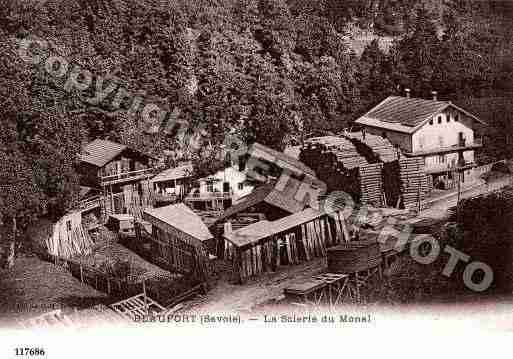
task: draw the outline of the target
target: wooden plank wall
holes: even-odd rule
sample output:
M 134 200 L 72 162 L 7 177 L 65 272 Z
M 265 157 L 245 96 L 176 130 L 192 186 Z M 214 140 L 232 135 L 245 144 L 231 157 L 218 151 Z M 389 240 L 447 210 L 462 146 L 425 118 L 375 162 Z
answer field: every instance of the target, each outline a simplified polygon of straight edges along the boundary
M 313 221 L 299 225 L 287 231 L 266 238 L 246 248 L 238 248 L 227 240 L 225 246 L 225 259 L 231 261 L 233 265 L 233 270 L 239 282 L 244 282 L 250 278 L 266 272 L 275 271 L 281 266 L 294 265 L 317 258 L 326 256 L 328 248 L 336 245 L 344 240 L 345 223 L 340 213 L 336 213 L 331 216 L 326 215 Z

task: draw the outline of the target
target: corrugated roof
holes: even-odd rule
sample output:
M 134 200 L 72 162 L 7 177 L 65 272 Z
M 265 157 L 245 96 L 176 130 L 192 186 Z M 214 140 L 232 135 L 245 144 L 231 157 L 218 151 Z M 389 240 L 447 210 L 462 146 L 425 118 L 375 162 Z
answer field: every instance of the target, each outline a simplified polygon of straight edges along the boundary
M 281 209 L 290 213 L 294 213 L 303 210 L 306 206 L 306 204 L 295 199 L 295 195 L 297 194 L 299 185 L 302 183 L 298 181 L 289 181 L 290 185 L 288 185 L 282 190 L 277 189 L 275 183 L 269 183 L 258 187 L 245 197 L 241 198 L 239 202 L 229 208 L 218 218 L 216 222 L 221 221 L 258 204 L 264 202 L 273 206 Z
M 126 149 L 128 146 L 106 140 L 96 139 L 85 146 L 79 156 L 80 160 L 98 167 L 102 167 Z
M 156 222 L 151 219 L 156 219 L 169 225 L 202 241 L 210 240 L 213 237 L 209 230 L 200 217 L 187 206 L 180 202 L 179 204 L 171 205 L 165 207 L 146 209 L 144 212 L 144 219 L 153 224 Z
M 308 208 L 302 211 L 272 222 L 266 221 L 261 221 L 235 231 L 225 234 L 224 237 L 238 247 L 244 247 L 255 243 L 264 238 L 266 238 L 291 229 L 302 224 L 310 222 L 326 214 L 325 212 L 322 212 L 312 208 Z
M 290 171 L 295 173 L 298 172 L 306 174 L 315 177 L 316 175 L 312 169 L 302 162 L 282 152 L 280 152 L 258 143 L 254 143 L 250 148 L 249 152 L 252 156 L 257 158 L 261 158 L 275 164 L 279 167 Z
M 193 171 L 193 167 L 192 163 L 191 163 L 168 169 L 156 175 L 151 181 L 154 182 L 161 182 L 166 181 L 183 178 L 187 178 L 192 176 Z
M 451 107 L 463 113 L 477 121 L 483 123 L 483 122 L 473 115 L 455 105 L 449 101 L 441 101 L 395 96 L 390 96 L 372 109 L 355 122 L 358 124 L 382 128 L 400 132 L 411 133 L 415 132 L 422 124 L 448 107 Z

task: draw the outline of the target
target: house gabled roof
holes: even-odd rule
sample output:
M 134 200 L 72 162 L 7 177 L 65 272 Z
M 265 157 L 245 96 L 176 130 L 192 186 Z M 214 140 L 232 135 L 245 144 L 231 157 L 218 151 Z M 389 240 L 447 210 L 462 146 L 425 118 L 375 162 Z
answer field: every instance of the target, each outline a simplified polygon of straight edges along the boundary
M 107 140 L 100 139 L 96 139 L 84 146 L 79 156 L 79 160 L 93 165 L 97 167 L 102 167 L 112 160 L 117 156 L 127 149 L 129 149 L 134 152 L 141 153 L 134 149 L 130 149 L 128 146 Z M 153 157 L 146 154 L 140 154 L 149 157 Z
M 260 221 L 235 231 L 223 234 L 225 238 L 238 247 L 245 247 L 250 246 L 260 240 L 286 231 L 298 226 L 312 221 L 325 215 L 326 213 L 312 208 L 308 208 L 302 211 L 272 222 L 268 221 Z
M 427 99 L 414 98 L 395 96 L 390 96 L 373 108 L 359 119 L 355 121 L 357 124 L 380 128 L 407 133 L 415 133 L 419 128 L 436 115 L 447 108 L 451 107 L 465 114 L 480 123 L 485 123 L 473 115 L 449 101 L 425 100 Z
M 216 221 L 217 222 L 221 221 L 239 213 L 243 212 L 249 208 L 261 203 L 266 203 L 270 205 L 281 209 L 289 213 L 295 213 L 303 210 L 307 205 L 304 201 L 300 201 L 295 198 L 298 191 L 298 185 L 302 184 L 298 181 L 297 181 L 296 185 L 287 185 L 283 190 L 277 189 L 275 183 L 269 183 L 258 187 L 246 196 L 240 199 L 240 201 L 227 209 L 223 213 Z
M 193 172 L 193 167 L 192 163 L 188 163 L 183 165 L 168 169 L 156 175 L 150 182 L 161 182 L 168 181 L 176 179 L 188 178 L 192 176 Z
M 292 172 L 299 172 L 315 177 L 316 175 L 314 171 L 309 167 L 305 164 L 297 159 L 287 154 L 280 152 L 258 143 L 253 143 L 249 149 L 251 156 L 265 160 L 275 164 L 279 167 L 288 170 Z
M 180 231 L 200 240 L 201 241 L 205 241 L 213 238 L 213 236 L 200 217 L 187 206 L 182 203 L 159 208 L 150 208 L 145 210 L 143 216 L 145 220 L 165 230 L 161 225 L 165 224 L 177 229 Z

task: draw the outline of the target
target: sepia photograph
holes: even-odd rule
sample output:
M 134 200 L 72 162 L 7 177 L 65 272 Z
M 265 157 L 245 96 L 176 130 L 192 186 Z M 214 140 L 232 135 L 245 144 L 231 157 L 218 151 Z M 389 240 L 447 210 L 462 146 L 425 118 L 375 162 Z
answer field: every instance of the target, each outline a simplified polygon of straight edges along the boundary
M 513 332 L 513 0 L 0 0 L 0 317 L 0 358 L 116 358 L 100 349 L 109 337 L 125 351 L 119 357 L 141 357 L 135 350 L 150 350 L 141 338 L 152 333 L 178 345 L 184 332 L 202 338 L 213 335 L 203 349 L 227 347 L 257 328 L 284 333 L 287 342 L 319 344 L 306 332 L 355 333 L 370 340 L 381 333 L 458 333 L 469 329 L 485 333 Z M 251 334 L 250 349 L 266 342 Z M 59 352 L 66 344 L 79 354 Z

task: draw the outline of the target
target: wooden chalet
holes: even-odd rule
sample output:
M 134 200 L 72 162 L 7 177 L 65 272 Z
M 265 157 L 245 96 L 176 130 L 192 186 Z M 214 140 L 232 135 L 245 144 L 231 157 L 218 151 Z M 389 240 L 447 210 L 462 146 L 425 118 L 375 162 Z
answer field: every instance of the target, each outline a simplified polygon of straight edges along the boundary
M 104 198 L 103 205 L 103 215 L 114 213 L 128 213 L 140 218 L 142 208 L 150 204 L 150 193 L 151 189 L 148 181 L 154 174 L 157 160 L 153 157 L 131 148 L 125 145 L 106 140 L 96 139 L 84 147 L 79 157 L 78 171 L 81 176 L 81 185 L 101 189 Z
M 170 204 L 183 199 L 188 194 L 192 188 L 193 165 L 190 162 L 179 165 L 179 166 L 167 169 L 165 171 L 161 172 L 151 179 L 152 186 L 155 200 L 158 204 Z
M 278 270 L 281 266 L 294 265 L 319 257 L 325 257 L 327 248 L 338 244 L 348 236 L 345 221 L 340 212 L 328 213 L 309 208 L 302 211 L 275 221 L 261 221 L 235 231 L 225 233 L 222 257 L 232 265 L 236 282 L 244 282 L 249 278 L 265 272 Z
M 198 215 L 194 213 L 186 204 L 181 203 L 159 208 L 150 208 L 145 210 L 143 214 L 143 219 L 151 224 L 152 229 L 150 235 L 144 235 L 144 231 L 138 226 L 136 229 L 138 240 L 146 240 L 152 245 L 151 253 L 155 262 L 164 268 L 190 276 L 196 280 L 205 281 L 208 279 L 208 258 L 207 249 L 213 237 L 209 230 Z

